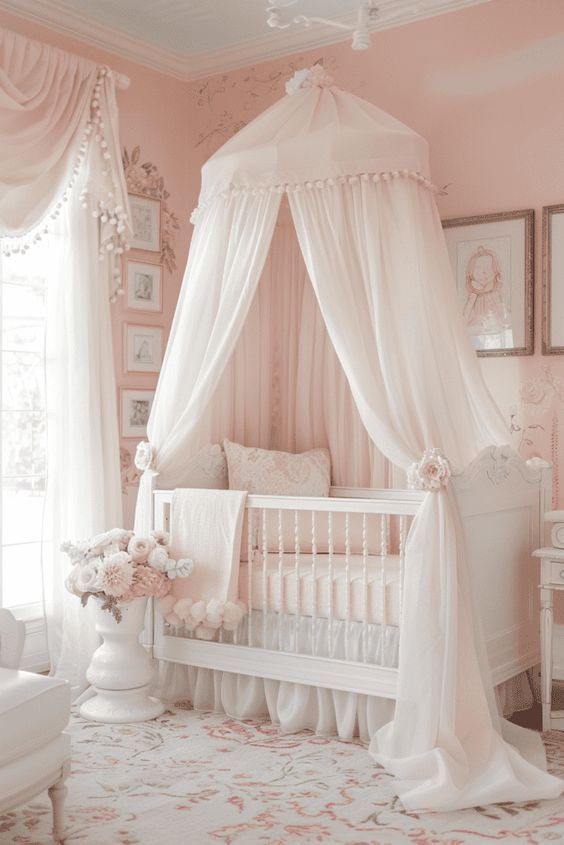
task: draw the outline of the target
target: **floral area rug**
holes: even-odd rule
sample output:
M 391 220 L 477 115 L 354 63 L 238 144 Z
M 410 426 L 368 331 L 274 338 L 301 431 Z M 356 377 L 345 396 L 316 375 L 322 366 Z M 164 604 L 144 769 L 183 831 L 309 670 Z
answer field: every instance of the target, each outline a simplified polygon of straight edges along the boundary
M 73 770 L 68 782 L 66 843 L 89 845 L 274 845 L 326 843 L 333 845 L 459 845 L 564 843 L 564 800 L 495 805 L 449 814 L 417 814 L 405 812 L 391 791 L 391 777 L 376 766 L 363 746 L 304 733 L 286 736 L 270 723 L 235 721 L 223 715 L 197 713 L 180 705 L 153 722 L 118 726 L 100 725 L 74 717 L 70 728 L 73 744 Z M 51 809 L 46 793 L 25 806 L 0 816 L 0 842 L 18 845 L 46 845 L 50 844 Z M 564 778 L 564 733 L 552 732 L 545 736 L 551 770 Z

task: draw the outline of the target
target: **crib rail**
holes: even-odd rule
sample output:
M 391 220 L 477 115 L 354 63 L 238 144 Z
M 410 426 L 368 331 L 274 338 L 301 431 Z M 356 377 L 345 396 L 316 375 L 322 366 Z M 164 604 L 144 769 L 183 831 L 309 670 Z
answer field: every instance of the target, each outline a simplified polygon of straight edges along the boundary
M 247 497 L 239 579 L 240 597 L 248 607 L 248 614 L 235 633 L 220 632 L 216 642 L 202 642 L 179 626 L 175 628 L 156 616 L 155 656 L 217 668 L 234 660 L 240 672 L 268 677 L 267 663 L 278 679 L 292 664 L 294 681 L 298 664 L 303 666 L 304 677 L 313 670 L 309 661 L 313 660 L 320 679 L 343 672 L 343 666 L 356 666 L 348 671 L 347 690 L 353 682 L 363 685 L 358 674 L 377 666 L 386 671 L 396 666 L 405 564 L 405 547 L 409 526 L 424 497 L 420 492 L 346 488 L 332 488 L 330 498 L 251 495 Z M 157 490 L 154 494 L 156 529 L 169 530 L 172 491 Z M 391 691 L 393 684 L 389 678 L 381 684 Z M 259 659 L 260 672 L 250 671 Z

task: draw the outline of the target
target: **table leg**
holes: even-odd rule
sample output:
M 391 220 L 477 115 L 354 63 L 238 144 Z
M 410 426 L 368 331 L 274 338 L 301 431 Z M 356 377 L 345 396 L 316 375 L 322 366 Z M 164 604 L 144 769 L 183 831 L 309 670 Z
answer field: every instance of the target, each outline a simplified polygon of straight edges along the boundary
M 553 590 L 541 587 L 540 594 L 540 601 L 541 605 L 540 618 L 541 672 L 542 730 L 549 730 L 551 726 L 553 657 Z

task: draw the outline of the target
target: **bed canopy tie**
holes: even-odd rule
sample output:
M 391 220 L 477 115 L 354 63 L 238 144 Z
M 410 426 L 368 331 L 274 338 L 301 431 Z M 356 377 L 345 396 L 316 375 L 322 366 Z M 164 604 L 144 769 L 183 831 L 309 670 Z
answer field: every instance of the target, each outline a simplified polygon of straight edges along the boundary
M 452 466 L 467 467 L 484 448 L 508 443 L 508 430 L 486 386 L 463 321 L 429 176 L 427 143 L 420 136 L 374 106 L 331 85 L 312 84 L 321 71 L 295 79 L 297 88 L 236 134 L 204 164 L 199 205 L 187 268 L 148 426 L 148 444 L 142 444 L 137 465 L 145 469 L 137 502 L 136 529 L 149 529 L 155 478 L 163 488 L 184 487 L 190 461 L 207 442 L 218 415 L 226 428 L 216 440 L 230 436 L 233 426 L 228 395 L 222 405 L 222 380 L 251 312 L 285 192 L 300 251 L 321 317 L 364 429 L 380 454 L 410 475 L 416 485 L 434 494 L 426 496 L 414 520 L 406 544 L 398 684 L 394 719 L 373 736 L 370 750 L 376 760 L 397 776 L 393 786 L 407 810 L 451 810 L 488 803 L 557 797 L 563 782 L 543 772 L 544 758 L 541 739 L 499 720 L 481 633 L 472 604 L 459 512 L 449 479 Z M 249 357 L 260 343 L 260 321 L 255 321 L 256 345 L 249 346 Z M 325 446 L 322 432 L 314 446 Z
M 432 448 L 425 451 L 420 461 L 412 463 L 407 470 L 407 480 L 409 488 L 413 489 L 424 490 L 430 492 L 438 492 L 442 487 L 446 487 L 452 474 L 450 463 L 441 450 L 436 448 Z

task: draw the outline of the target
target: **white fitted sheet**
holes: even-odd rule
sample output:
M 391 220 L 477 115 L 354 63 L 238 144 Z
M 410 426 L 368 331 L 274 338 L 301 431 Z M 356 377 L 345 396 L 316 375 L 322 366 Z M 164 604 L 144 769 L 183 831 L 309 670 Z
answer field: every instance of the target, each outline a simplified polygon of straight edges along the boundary
M 346 555 L 334 553 L 331 568 L 328 554 L 316 554 L 315 583 L 313 576 L 313 555 L 300 554 L 297 572 L 294 553 L 279 554 L 271 553 L 264 556 L 256 552 L 252 567 L 242 561 L 239 573 L 239 598 L 254 609 L 328 618 L 332 599 L 332 616 L 336 619 L 344 619 L 397 626 L 399 622 L 400 592 L 400 558 L 396 555 L 383 556 L 367 555 L 367 576 L 365 584 L 362 555 L 349 555 L 348 589 L 346 573 Z

